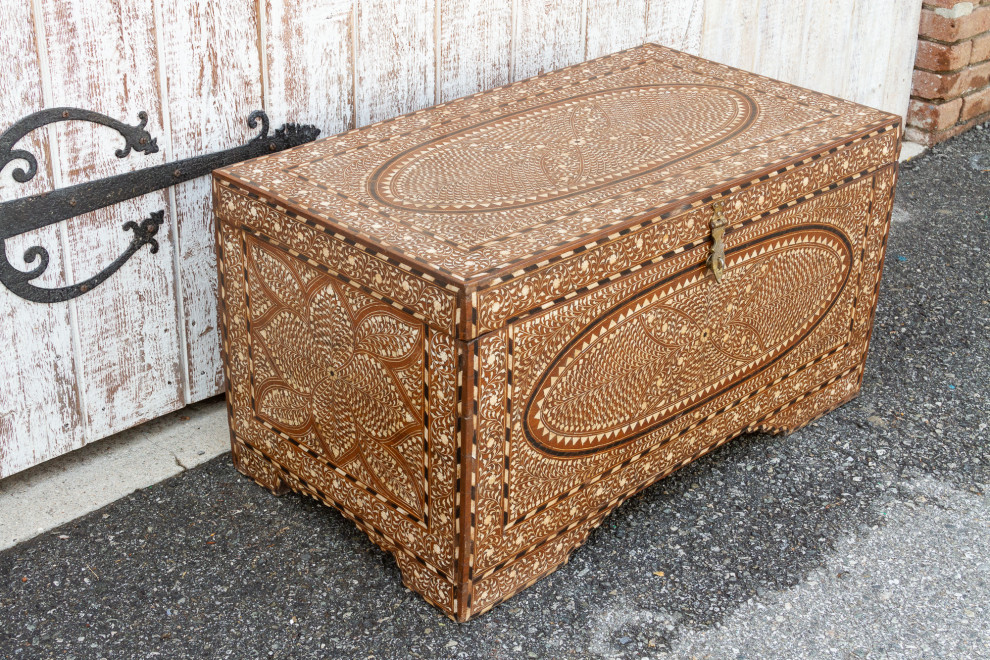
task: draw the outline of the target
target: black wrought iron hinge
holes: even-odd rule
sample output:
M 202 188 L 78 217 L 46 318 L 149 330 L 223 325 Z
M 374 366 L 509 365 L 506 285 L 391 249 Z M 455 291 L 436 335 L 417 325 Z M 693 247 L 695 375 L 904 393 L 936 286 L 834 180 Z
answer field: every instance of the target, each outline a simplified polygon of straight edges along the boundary
M 22 298 L 39 303 L 54 303 L 69 300 L 90 291 L 113 274 L 144 245 L 149 245 L 152 253 L 159 251 L 156 236 L 164 220 L 164 210 L 154 212 L 140 222 L 127 221 L 122 230 L 134 232 L 133 238 L 125 251 L 103 270 L 83 282 L 58 288 L 38 287 L 30 283 L 45 272 L 49 264 L 49 252 L 42 246 L 29 247 L 22 256 L 26 264 L 38 264 L 27 272 L 14 268 L 7 257 L 5 242 L 9 238 L 164 188 L 205 175 L 215 169 L 243 160 L 293 147 L 316 139 L 321 130 L 311 125 L 285 124 L 269 136 L 269 119 L 263 111 L 255 111 L 248 116 L 247 125 L 254 130 L 261 121 L 261 132 L 245 144 L 222 151 L 177 161 L 0 203 L 0 283 Z M 22 118 L 0 136 L 0 171 L 13 161 L 24 161 L 27 169 L 19 166 L 12 171 L 12 178 L 19 183 L 28 183 L 38 172 L 37 158 L 27 150 L 14 148 L 18 141 L 33 131 L 49 124 L 70 121 L 84 121 L 108 126 L 124 138 L 125 145 L 114 153 L 119 158 L 125 158 L 133 151 L 150 154 L 158 151 L 157 140 L 146 131 L 148 113 L 140 112 L 138 125 L 130 126 L 100 113 L 76 108 L 64 107 L 45 109 Z

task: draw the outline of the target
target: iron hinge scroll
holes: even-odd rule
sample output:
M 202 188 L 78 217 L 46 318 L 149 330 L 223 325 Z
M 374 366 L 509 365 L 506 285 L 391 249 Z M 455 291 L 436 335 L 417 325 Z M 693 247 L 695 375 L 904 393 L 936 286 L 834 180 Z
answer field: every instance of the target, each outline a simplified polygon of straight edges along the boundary
M 728 220 L 724 212 L 724 203 L 718 202 L 713 207 L 713 215 L 710 222 L 712 240 L 707 265 L 711 270 L 715 277 L 716 282 L 721 282 L 724 275 L 725 267 L 725 252 L 724 237 L 728 224 Z
M 45 273 L 49 263 L 49 252 L 39 245 L 27 248 L 23 255 L 24 264 L 38 264 L 26 271 L 13 267 L 6 253 L 6 241 L 15 236 L 32 231 L 105 207 L 208 174 L 214 169 L 244 160 L 296 146 L 316 139 L 320 131 L 315 126 L 286 124 L 269 135 L 269 120 L 263 111 L 255 111 L 248 116 L 247 125 L 253 130 L 261 121 L 261 132 L 247 143 L 218 152 L 171 162 L 0 203 L 0 283 L 22 298 L 37 303 L 55 303 L 67 301 L 90 291 L 111 276 L 144 245 L 149 245 L 152 253 L 158 252 L 156 236 L 164 221 L 164 210 L 155 211 L 139 222 L 129 221 L 123 224 L 123 230 L 134 232 L 129 245 L 111 264 L 85 282 L 54 288 L 38 287 L 30 282 Z M 96 112 L 67 107 L 46 109 L 24 117 L 0 135 L 0 171 L 14 160 L 26 164 L 10 172 L 15 181 L 26 184 L 38 171 L 37 158 L 27 150 L 15 148 L 18 141 L 33 131 L 57 122 L 82 121 L 103 125 L 117 132 L 126 142 L 114 152 L 118 158 L 125 158 L 133 151 L 149 154 L 158 152 L 157 140 L 147 132 L 148 114 L 139 112 L 139 124 L 131 126 Z

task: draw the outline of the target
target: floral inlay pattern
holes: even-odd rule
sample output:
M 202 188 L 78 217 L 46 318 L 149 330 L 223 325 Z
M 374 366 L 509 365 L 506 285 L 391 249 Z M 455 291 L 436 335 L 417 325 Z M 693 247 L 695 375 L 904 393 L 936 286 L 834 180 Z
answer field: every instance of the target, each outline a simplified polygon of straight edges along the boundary
M 334 464 L 360 478 L 367 485 L 422 518 L 426 502 L 422 482 L 424 459 L 424 432 L 422 406 L 424 375 L 424 327 L 406 322 L 393 309 L 317 271 L 315 276 L 305 264 L 296 265 L 259 242 L 250 244 L 249 296 L 252 320 L 251 334 L 256 375 L 255 406 L 258 416 L 289 436 L 315 439 L 318 450 Z

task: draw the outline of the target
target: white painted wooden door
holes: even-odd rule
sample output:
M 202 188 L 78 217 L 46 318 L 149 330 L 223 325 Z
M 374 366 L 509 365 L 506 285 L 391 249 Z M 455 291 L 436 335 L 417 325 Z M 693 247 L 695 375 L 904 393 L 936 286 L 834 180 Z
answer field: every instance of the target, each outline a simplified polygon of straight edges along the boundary
M 150 113 L 149 131 L 159 139 L 160 152 L 119 160 L 112 155 L 121 140 L 105 128 L 68 123 L 32 134 L 20 145 L 37 155 L 42 168 L 26 186 L 11 181 L 12 165 L 0 173 L 0 196 L 4 200 L 233 146 L 252 137 L 244 122 L 251 110 L 265 108 L 275 126 L 287 120 L 315 124 L 327 135 L 651 41 L 895 112 L 906 113 L 922 0 L 168 0 L 2 0 L 0 8 L 0 123 L 5 128 L 27 113 L 65 104 L 95 110 L 134 124 L 141 109 Z M 143 249 L 103 285 L 74 301 L 49 305 L 28 302 L 0 289 L 0 478 L 221 391 L 212 224 L 207 181 L 199 179 L 8 241 L 8 258 L 21 268 L 24 248 L 41 244 L 52 254 L 49 270 L 37 284 L 52 286 L 77 282 L 99 271 L 121 252 L 129 240 L 120 225 L 164 208 L 165 220 L 157 255 Z

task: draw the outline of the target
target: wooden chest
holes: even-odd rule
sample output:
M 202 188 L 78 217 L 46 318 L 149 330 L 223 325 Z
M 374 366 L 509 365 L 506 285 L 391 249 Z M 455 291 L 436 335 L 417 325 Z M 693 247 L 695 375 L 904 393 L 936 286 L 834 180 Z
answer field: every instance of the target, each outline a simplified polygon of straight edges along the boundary
M 234 461 L 238 469 L 275 493 L 291 488 L 337 508 L 396 558 L 406 585 L 459 621 L 485 611 L 559 567 L 611 510 L 638 491 L 743 432 L 789 432 L 855 396 L 860 387 L 889 223 L 900 141 L 900 118 L 649 44 L 221 170 L 214 175 L 224 352 Z

